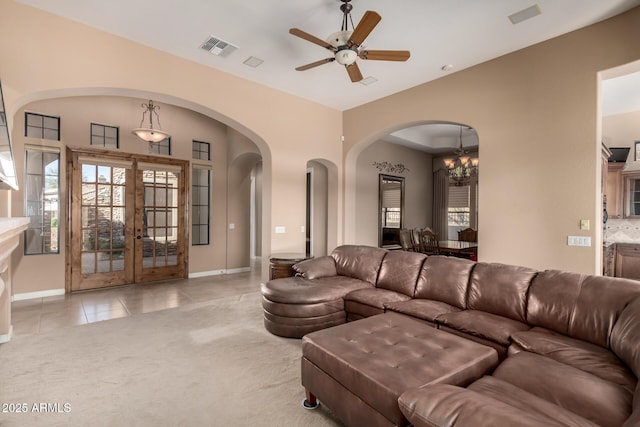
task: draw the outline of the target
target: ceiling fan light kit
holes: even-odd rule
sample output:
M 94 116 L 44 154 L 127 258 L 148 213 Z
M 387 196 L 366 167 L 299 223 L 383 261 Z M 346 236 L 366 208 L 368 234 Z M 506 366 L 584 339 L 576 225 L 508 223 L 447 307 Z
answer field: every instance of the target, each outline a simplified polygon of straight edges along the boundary
M 340 0 L 344 3 L 339 7 L 343 14 L 342 28 L 328 37 L 326 41 L 305 32 L 297 28 L 290 28 L 289 33 L 329 50 L 333 52 L 334 56 L 298 67 L 295 70 L 303 71 L 334 61 L 345 67 L 352 82 L 360 82 L 363 78 L 356 59 L 369 60 L 404 61 L 408 60 L 410 56 L 410 51 L 386 50 L 366 50 L 362 49 L 365 40 L 381 20 L 381 16 L 376 11 L 366 11 L 358 25 L 354 28 L 351 16 L 352 5 L 348 2 L 352 0 Z M 350 22 L 352 31 L 347 28 Z

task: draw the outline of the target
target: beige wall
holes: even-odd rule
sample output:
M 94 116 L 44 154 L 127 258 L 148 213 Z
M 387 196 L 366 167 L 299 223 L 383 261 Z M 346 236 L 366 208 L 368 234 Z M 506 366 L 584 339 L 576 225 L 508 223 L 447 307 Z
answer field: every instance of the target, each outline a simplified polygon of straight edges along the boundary
M 327 248 L 328 205 L 328 200 L 329 188 L 328 184 L 329 176 L 328 168 L 319 162 L 315 161 L 310 161 L 307 166 L 312 176 L 312 207 L 311 255 L 315 257 L 326 255 L 334 248 Z
M 633 161 L 634 141 L 640 141 L 640 111 L 634 111 L 625 113 L 612 115 L 603 117 L 602 134 L 602 142 L 608 147 L 631 147 L 630 156 Z
M 24 152 L 25 144 L 57 147 L 61 149 L 61 200 L 67 199 L 65 179 L 66 168 L 65 147 L 90 148 L 90 122 L 120 127 L 120 149 L 115 151 L 142 154 L 148 154 L 148 144 L 141 141 L 131 133 L 130 129 L 139 125 L 142 116 L 141 99 L 123 97 L 87 96 L 50 99 L 30 103 L 20 109 L 15 116 L 12 138 L 18 176 L 24 176 Z M 258 151 L 254 143 L 230 137 L 228 127 L 201 114 L 162 103 L 159 111 L 162 128 L 172 135 L 172 158 L 191 160 L 191 143 L 194 139 L 210 143 L 212 161 L 197 161 L 212 169 L 211 214 L 211 244 L 204 246 L 189 246 L 189 273 L 225 271 L 227 267 L 227 152 Z M 13 261 L 16 265 L 14 294 L 64 288 L 64 277 L 66 218 L 65 203 L 61 203 L 60 240 L 60 254 L 24 256 L 22 246 L 14 253 Z M 24 111 L 60 116 L 61 138 L 59 142 L 24 137 Z M 19 191 L 11 192 L 12 216 L 21 216 L 24 211 L 24 184 Z
M 587 28 L 579 30 L 345 112 L 344 116 L 346 201 L 345 226 L 345 242 L 359 241 L 356 224 L 360 219 L 357 207 L 348 201 L 355 199 L 357 176 L 356 161 L 359 151 L 382 135 L 410 123 L 437 120 L 465 123 L 477 129 L 481 151 L 480 219 L 479 258 L 483 261 L 495 261 L 541 268 L 557 268 L 589 273 L 600 272 L 601 230 L 600 169 L 600 130 L 598 100 L 599 72 L 640 58 L 640 7 L 627 13 Z M 592 247 L 567 247 L 567 235 L 586 235 L 592 238 Z M 579 219 L 589 219 L 593 228 L 586 232 L 579 229 Z
M 167 54 L 10 1 L 1 1 L 0 6 L 0 72 L 10 127 L 15 135 L 16 112 L 32 101 L 76 95 L 109 95 L 142 98 L 186 108 L 207 115 L 238 131 L 257 145 L 263 164 L 263 228 L 262 253 L 300 251 L 304 249 L 305 185 L 306 164 L 310 160 L 320 160 L 329 167 L 328 248 L 341 243 L 367 243 L 370 239 L 359 231 L 356 184 L 358 176 L 357 159 L 362 150 L 393 130 L 428 121 L 464 122 L 478 131 L 482 150 L 480 259 L 545 268 L 558 268 L 591 273 L 599 271 L 600 231 L 599 168 L 601 125 L 598 115 L 598 72 L 640 59 L 640 8 L 600 23 L 353 109 L 343 113 Z M 567 247 L 567 234 L 592 236 L 593 245 L 589 248 Z M 579 219 L 591 219 L 592 230 L 585 232 L 578 229 Z M 285 226 L 286 233 L 274 234 L 275 225 Z M 263 278 L 267 277 L 267 263 L 263 262 Z
M 73 95 L 120 95 L 153 99 L 158 102 L 188 108 L 213 118 L 237 130 L 258 145 L 263 162 L 264 203 L 262 253 L 264 257 L 273 251 L 304 251 L 304 233 L 300 233 L 300 226 L 304 225 L 305 205 L 305 175 L 307 160 L 325 159 L 338 167 L 341 175 L 341 157 L 342 113 L 295 96 L 253 83 L 99 31 L 11 1 L 1 1 L 0 6 L 0 72 L 11 129 L 16 111 L 31 101 Z M 332 242 L 341 241 L 342 225 L 340 200 L 332 213 L 337 221 Z M 286 234 L 274 234 L 274 225 L 286 226 Z M 262 269 L 263 278 L 267 277 L 268 264 L 263 262 Z M 140 117 L 137 110 L 133 117 Z M 41 47 L 46 39 L 46 48 Z
M 355 241 L 361 244 L 378 246 L 379 173 L 383 173 L 405 178 L 405 205 L 404 228 L 423 228 L 432 224 L 433 179 L 432 156 L 426 153 L 382 141 L 377 141 L 363 150 L 357 161 L 357 177 L 356 208 Z M 372 163 L 385 161 L 395 164 L 402 163 L 409 169 L 403 173 L 381 172 Z

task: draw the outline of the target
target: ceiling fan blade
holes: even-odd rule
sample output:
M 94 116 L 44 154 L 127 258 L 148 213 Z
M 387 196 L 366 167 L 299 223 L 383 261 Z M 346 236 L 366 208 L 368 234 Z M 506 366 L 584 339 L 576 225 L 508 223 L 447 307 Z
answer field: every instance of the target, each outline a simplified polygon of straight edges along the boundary
M 410 56 L 410 52 L 405 50 L 364 50 L 359 52 L 359 58 L 367 60 L 375 60 L 398 61 L 404 61 L 408 60 Z
M 357 63 L 353 63 L 353 64 L 345 66 L 346 69 L 352 82 L 357 82 L 362 81 L 363 77 Z
M 350 44 L 354 44 L 360 46 L 367 37 L 375 27 L 381 20 L 381 16 L 377 12 L 373 11 L 366 11 L 362 18 L 353 32 L 349 41 Z
M 324 64 L 327 63 L 335 61 L 335 57 L 329 57 L 331 58 L 327 58 L 311 63 L 295 68 L 298 71 L 304 71 Z
M 330 50 L 335 51 L 335 47 L 325 41 L 318 38 L 297 28 L 290 28 L 289 33 L 296 36 L 325 48 Z

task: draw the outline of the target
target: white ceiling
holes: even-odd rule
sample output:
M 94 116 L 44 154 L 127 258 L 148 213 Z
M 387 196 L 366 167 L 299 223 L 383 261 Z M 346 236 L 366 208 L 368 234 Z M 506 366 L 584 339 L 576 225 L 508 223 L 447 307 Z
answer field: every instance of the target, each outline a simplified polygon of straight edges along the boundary
M 365 10 L 376 10 L 383 18 L 365 42 L 365 48 L 410 50 L 411 58 L 406 62 L 370 61 L 358 60 L 363 77 L 375 77 L 378 81 L 369 85 L 351 82 L 342 66 L 334 62 L 301 73 L 294 68 L 332 55 L 327 50 L 289 34 L 288 30 L 294 26 L 322 39 L 341 28 L 340 0 L 225 0 L 134 0 L 17 0 L 22 3 L 36 7 L 175 55 L 341 110 L 345 110 L 423 83 L 602 20 L 639 5 L 639 0 L 351 0 L 353 21 L 356 26 Z M 429 152 L 435 155 L 449 153 L 460 144 L 459 126 L 454 124 L 429 124 L 403 129 L 385 137 L 385 141 Z M 640 109 L 640 72 L 603 81 L 602 90 L 603 116 Z M 212 35 L 239 47 L 226 57 L 215 56 L 199 48 Z M 537 4 L 542 13 L 517 25 L 511 23 L 507 16 Z M 478 148 L 478 137 L 474 130 L 464 130 L 463 146 L 472 150 Z M 265 61 L 257 69 L 246 66 L 243 62 L 252 55 Z M 447 63 L 454 67 L 447 73 L 441 69 Z
M 295 71 L 295 67 L 331 56 L 327 50 L 289 34 L 288 29 L 296 27 L 322 39 L 341 28 L 340 0 L 184 0 L 179 2 L 174 0 L 17 0 L 19 1 L 169 53 L 302 97 L 339 110 L 345 110 L 446 75 L 441 68 L 446 64 L 454 65 L 451 73 L 602 20 L 639 5 L 640 0 L 353 0 L 352 18 L 356 26 L 366 9 L 377 11 L 383 18 L 365 42 L 367 49 L 395 49 L 410 50 L 411 58 L 406 62 L 371 61 L 357 60 L 364 77 L 374 76 L 378 81 L 368 86 L 351 82 L 342 66 L 333 62 L 302 72 Z M 235 45 L 239 48 L 226 57 L 217 57 L 199 48 L 211 34 Z M 541 9 L 542 14 L 516 25 L 511 24 L 508 16 L 535 4 Z M 251 55 L 265 61 L 256 69 L 242 63 Z

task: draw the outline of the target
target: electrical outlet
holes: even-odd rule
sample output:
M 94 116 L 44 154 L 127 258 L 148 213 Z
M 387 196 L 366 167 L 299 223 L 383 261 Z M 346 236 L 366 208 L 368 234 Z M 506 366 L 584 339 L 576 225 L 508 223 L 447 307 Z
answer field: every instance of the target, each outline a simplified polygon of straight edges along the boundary
M 580 220 L 580 230 L 590 230 L 590 221 L 585 219 L 581 219 L 583 220 Z
M 568 236 L 568 238 L 567 242 L 568 246 L 573 246 L 590 247 L 591 245 L 591 237 L 587 236 Z

